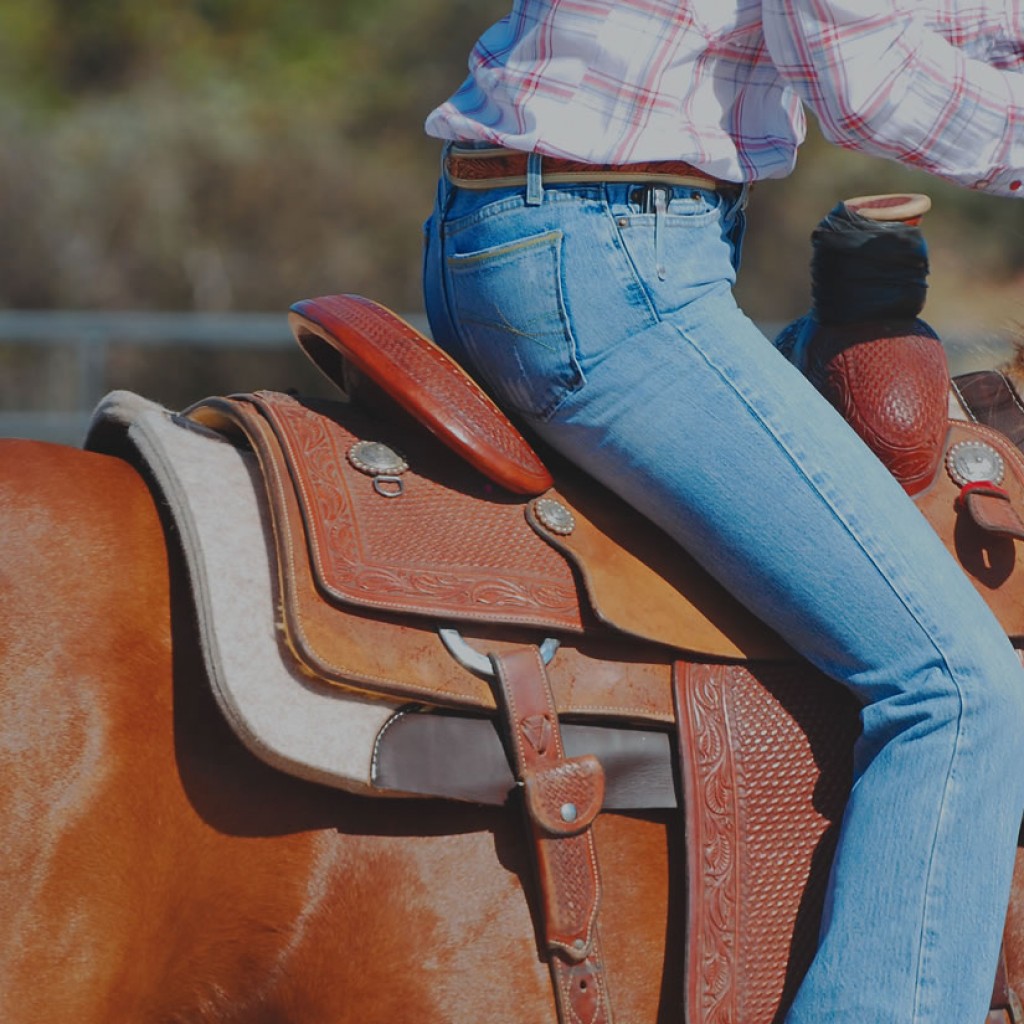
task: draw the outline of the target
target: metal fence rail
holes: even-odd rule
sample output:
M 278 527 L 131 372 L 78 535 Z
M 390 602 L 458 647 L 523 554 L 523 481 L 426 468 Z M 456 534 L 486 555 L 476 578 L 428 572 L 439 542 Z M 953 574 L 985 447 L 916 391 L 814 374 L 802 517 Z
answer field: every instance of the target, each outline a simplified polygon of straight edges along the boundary
M 73 444 L 81 443 L 93 407 L 110 389 L 108 368 L 112 346 L 163 348 L 180 345 L 195 348 L 279 351 L 295 348 L 284 313 L 229 313 L 22 311 L 0 310 L 0 352 L 14 348 L 69 349 L 75 378 L 73 408 L 61 410 L 48 409 L 0 408 L 0 437 L 19 437 Z M 420 330 L 426 330 L 426 316 L 418 313 L 402 315 Z
M 63 410 L 46 409 L 0 408 L 0 437 L 22 437 L 76 444 L 81 443 L 90 413 L 100 399 L 109 389 L 109 359 L 114 346 L 159 348 L 179 345 L 196 348 L 248 350 L 252 351 L 289 350 L 294 347 L 284 314 L 266 313 L 79 312 L 75 311 L 0 311 L 0 355 L 15 348 L 53 349 L 56 345 L 70 351 L 74 377 L 73 398 Z M 944 338 L 953 372 L 996 365 L 1007 358 L 1012 345 L 1006 337 L 990 335 L 983 337 Z M 427 331 L 425 316 L 419 313 L 402 315 L 420 330 Z M 773 337 L 781 324 L 761 324 L 766 334 Z

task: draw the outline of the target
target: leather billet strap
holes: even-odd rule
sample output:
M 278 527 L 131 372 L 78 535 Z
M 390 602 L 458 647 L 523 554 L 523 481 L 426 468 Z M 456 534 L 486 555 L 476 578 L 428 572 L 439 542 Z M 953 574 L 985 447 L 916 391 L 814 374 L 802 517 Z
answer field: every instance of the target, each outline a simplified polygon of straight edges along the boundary
M 560 158 L 542 157 L 541 174 L 545 184 L 601 183 L 618 181 L 632 183 L 652 182 L 665 185 L 713 190 L 740 187 L 735 183 L 721 181 L 683 161 L 653 161 L 619 165 L 597 164 Z M 520 187 L 526 184 L 529 153 L 497 147 L 486 149 L 461 148 L 454 145 L 445 160 L 445 168 L 448 179 L 455 186 L 471 190 Z
M 603 804 L 604 776 L 600 763 L 591 754 L 567 759 L 546 671 L 536 648 L 522 648 L 506 654 L 491 656 L 507 720 L 516 777 L 523 787 L 525 809 L 530 823 L 543 909 L 543 932 L 549 955 L 560 1021 L 564 1024 L 610 1024 L 613 1020 L 605 972 L 603 968 L 597 922 L 601 889 L 592 825 Z

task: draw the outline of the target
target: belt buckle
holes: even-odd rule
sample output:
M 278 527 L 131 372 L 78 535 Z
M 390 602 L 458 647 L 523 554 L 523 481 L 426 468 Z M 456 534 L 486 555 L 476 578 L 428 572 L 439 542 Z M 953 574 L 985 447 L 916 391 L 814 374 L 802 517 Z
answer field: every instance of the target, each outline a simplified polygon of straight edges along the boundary
M 648 214 L 664 213 L 667 209 L 671 198 L 671 188 L 667 185 L 656 183 L 651 183 L 635 188 L 630 196 L 631 201 L 639 207 L 641 213 Z

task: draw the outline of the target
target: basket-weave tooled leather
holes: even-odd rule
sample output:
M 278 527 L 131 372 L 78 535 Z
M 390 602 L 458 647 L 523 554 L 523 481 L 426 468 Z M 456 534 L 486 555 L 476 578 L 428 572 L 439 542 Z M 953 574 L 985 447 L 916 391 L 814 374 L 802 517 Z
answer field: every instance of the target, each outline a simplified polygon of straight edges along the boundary
M 931 482 L 943 457 L 948 407 L 949 375 L 945 352 L 933 331 L 921 320 L 820 327 L 812 343 L 815 363 L 821 366 L 821 390 L 911 495 L 920 491 Z
M 558 764 L 524 773 L 524 793 L 528 814 L 541 830 L 551 835 L 562 836 L 578 833 L 590 825 L 601 809 L 603 803 L 605 782 L 601 764 L 592 755 L 562 761 Z
M 849 693 L 806 665 L 776 666 L 707 665 L 679 664 L 675 684 L 681 741 L 680 750 L 690 870 L 686 1020 L 706 1022 L 771 1022 L 781 1018 L 816 950 L 817 931 L 831 859 L 851 779 L 853 742 L 859 731 L 859 705 Z

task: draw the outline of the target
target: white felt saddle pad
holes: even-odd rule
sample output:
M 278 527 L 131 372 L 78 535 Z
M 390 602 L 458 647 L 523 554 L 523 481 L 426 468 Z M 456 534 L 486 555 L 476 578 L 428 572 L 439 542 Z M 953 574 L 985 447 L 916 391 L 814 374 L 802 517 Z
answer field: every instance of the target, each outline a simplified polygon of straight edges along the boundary
M 89 437 L 94 440 L 113 429 L 124 433 L 161 488 L 179 530 L 194 595 L 206 667 L 216 699 L 235 732 L 252 753 L 283 771 L 309 780 L 359 792 L 371 789 L 375 739 L 397 709 L 397 704 L 355 696 L 305 676 L 279 640 L 277 580 L 273 562 L 269 514 L 255 456 L 198 427 L 189 427 L 162 407 L 127 391 L 108 394 L 95 411 Z

